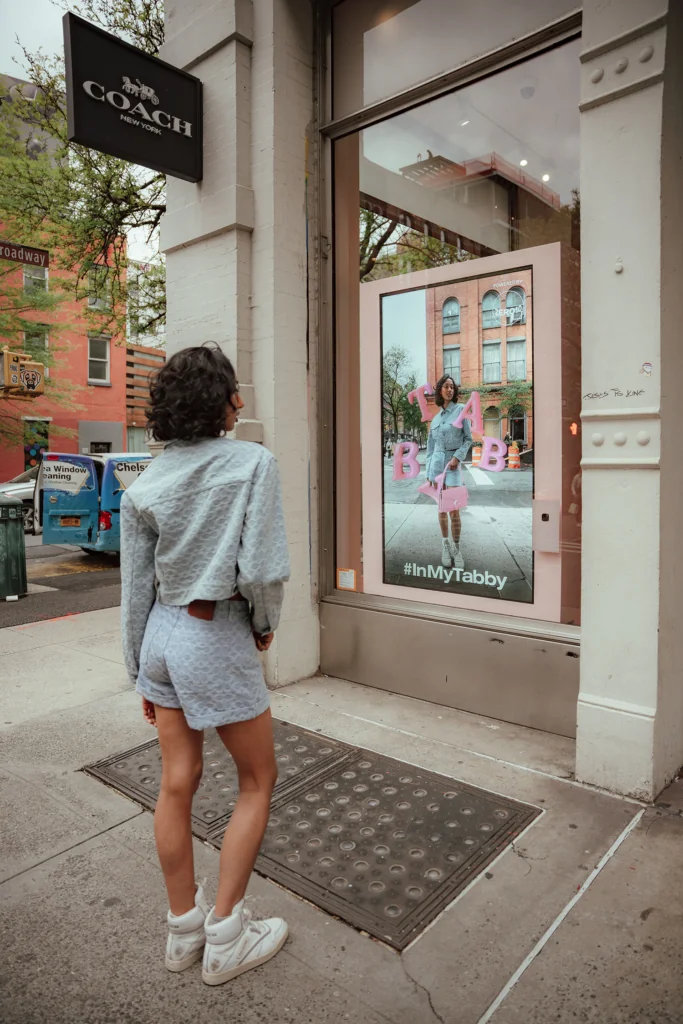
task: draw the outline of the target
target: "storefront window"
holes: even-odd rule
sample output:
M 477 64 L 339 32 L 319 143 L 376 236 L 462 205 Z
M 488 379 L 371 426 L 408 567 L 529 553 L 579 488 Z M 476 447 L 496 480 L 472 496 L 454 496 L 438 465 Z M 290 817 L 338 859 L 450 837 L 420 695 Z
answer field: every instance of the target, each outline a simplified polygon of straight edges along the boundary
M 497 611 L 558 622 L 579 623 L 580 509 L 579 505 L 580 421 L 579 250 L 579 40 L 575 40 L 458 90 L 334 142 L 335 196 L 337 563 L 345 588 L 486 612 Z M 450 383 L 437 394 L 436 385 L 446 376 Z M 406 13 L 424 4 L 398 5 Z

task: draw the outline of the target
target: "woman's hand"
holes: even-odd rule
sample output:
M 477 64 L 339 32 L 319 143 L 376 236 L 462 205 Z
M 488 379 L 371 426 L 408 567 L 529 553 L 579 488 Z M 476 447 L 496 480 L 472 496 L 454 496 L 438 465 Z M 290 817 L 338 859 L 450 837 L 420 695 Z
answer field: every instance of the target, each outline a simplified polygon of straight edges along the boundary
M 263 635 L 255 632 L 253 634 L 257 649 L 261 652 L 264 652 L 268 650 L 272 644 L 274 637 L 274 633 L 272 632 Z
M 143 715 L 145 719 L 151 726 L 156 727 L 156 717 L 154 704 L 150 701 L 143 697 L 142 700 L 142 705 Z
M 453 457 L 448 464 L 448 470 L 454 470 L 458 469 L 459 465 L 459 458 Z

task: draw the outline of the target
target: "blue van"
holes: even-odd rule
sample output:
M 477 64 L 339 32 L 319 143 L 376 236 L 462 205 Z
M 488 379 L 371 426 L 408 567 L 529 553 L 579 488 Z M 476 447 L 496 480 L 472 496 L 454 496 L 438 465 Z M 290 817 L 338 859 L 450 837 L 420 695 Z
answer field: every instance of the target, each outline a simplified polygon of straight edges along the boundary
M 137 453 L 84 455 L 65 453 L 47 452 L 43 454 L 34 494 L 34 533 L 42 533 L 43 544 L 74 544 L 89 552 L 120 551 L 120 496 L 150 463 L 151 456 Z

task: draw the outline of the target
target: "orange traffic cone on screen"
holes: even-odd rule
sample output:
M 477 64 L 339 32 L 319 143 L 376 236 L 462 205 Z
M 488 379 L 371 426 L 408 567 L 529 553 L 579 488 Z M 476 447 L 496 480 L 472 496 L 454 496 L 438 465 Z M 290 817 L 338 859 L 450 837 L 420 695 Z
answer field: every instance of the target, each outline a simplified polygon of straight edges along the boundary
M 472 465 L 477 466 L 481 461 L 482 454 L 482 450 L 480 446 L 475 446 L 472 451 Z
M 521 465 L 519 449 L 517 443 L 514 441 L 508 450 L 508 469 L 513 470 L 517 470 L 521 469 Z

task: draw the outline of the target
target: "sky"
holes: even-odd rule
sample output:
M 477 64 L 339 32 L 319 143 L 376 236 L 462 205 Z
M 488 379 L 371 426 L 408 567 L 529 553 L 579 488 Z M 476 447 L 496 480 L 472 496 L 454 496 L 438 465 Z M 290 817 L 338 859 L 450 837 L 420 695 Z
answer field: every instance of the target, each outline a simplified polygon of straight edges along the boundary
M 395 293 L 383 296 L 382 301 L 382 347 L 383 353 L 396 346 L 405 349 L 408 355 L 411 371 L 415 376 L 419 385 L 427 382 L 426 296 L 425 288 L 410 291 Z
M 16 42 L 16 36 L 31 51 L 43 49 L 50 55 L 63 51 L 63 38 L 61 22 L 63 11 L 49 0 L 0 0 L 0 24 L 2 28 L 0 35 L 0 72 L 17 77 L 23 77 L 23 56 L 20 48 Z M 15 64 L 13 57 L 21 62 L 21 66 Z

